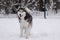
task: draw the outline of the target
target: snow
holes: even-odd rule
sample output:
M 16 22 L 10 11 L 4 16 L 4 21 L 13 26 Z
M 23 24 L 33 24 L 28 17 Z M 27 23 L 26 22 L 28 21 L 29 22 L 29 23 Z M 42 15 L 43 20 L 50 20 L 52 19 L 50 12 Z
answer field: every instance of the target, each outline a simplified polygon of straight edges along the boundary
M 60 12 L 58 12 L 57 14 L 55 14 L 53 12 L 50 12 L 49 10 L 48 15 L 47 15 L 47 19 L 44 19 L 44 13 L 43 12 L 38 12 L 38 15 L 36 11 L 32 13 L 35 13 L 35 14 L 32 14 L 33 17 L 33 26 L 32 26 L 31 35 L 30 35 L 29 39 L 26 39 L 25 37 L 20 37 L 20 24 L 18 20 L 17 15 L 16 14 L 13 15 L 13 14 L 10 14 L 7 16 L 7 15 L 2 15 L 2 14 L 0 14 L 0 40 L 60 40 Z M 37 14 L 37 15 L 36 14 Z
M 20 26 L 18 25 L 20 25 L 17 18 L 0 18 L 0 40 L 60 40 L 60 19 L 43 19 L 37 18 L 33 18 L 33 26 L 31 32 L 31 37 L 30 35 L 29 39 L 25 39 L 25 37 L 22 37 L 21 39 L 20 34 Z

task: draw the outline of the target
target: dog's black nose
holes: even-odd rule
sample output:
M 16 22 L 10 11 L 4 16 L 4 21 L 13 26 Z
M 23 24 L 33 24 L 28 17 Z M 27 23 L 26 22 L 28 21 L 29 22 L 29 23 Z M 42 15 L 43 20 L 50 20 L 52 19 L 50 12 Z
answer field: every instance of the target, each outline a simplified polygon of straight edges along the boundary
M 22 17 L 21 13 L 20 15 L 19 13 L 20 17 Z
M 21 17 L 21 14 L 20 15 Z

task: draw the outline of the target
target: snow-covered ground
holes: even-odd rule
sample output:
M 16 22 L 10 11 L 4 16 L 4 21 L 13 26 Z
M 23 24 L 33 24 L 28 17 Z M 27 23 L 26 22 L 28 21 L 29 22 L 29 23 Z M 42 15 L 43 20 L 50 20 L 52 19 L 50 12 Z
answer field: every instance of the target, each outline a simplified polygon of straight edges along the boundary
M 31 37 L 30 35 L 29 39 L 26 39 L 29 40 L 60 40 L 60 13 L 54 14 L 52 15 L 48 15 L 46 20 L 45 18 L 44 20 L 44 18 L 42 14 L 44 13 L 40 13 L 40 16 L 35 17 L 37 16 L 33 16 L 33 26 L 31 32 Z M 21 38 L 20 35 L 20 25 L 18 21 L 18 19 L 15 15 L 15 17 L 11 15 L 8 17 L 9 16 L 4 16 L 8 18 L 4 18 L 3 15 L 0 15 L 0 40 L 26 40 L 25 38 L 26 37 Z M 38 13 L 37 15 L 39 15 Z M 2 19 L 2 17 L 3 17 L 3 18 Z M 11 18 L 12 17 L 14 18 Z
M 33 18 L 33 26 L 31 31 L 31 35 L 29 39 L 28 40 L 60 40 L 60 19 L 43 19 L 37 18 Z M 23 36 L 23 38 L 20 37 L 20 28 L 19 23 L 17 18 L 0 18 L 0 40 L 26 40 Z

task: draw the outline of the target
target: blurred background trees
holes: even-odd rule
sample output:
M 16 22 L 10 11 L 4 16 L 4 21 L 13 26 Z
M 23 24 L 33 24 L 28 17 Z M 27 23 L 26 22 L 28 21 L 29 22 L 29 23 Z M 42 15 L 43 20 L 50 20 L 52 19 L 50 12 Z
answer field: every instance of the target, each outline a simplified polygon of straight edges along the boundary
M 6 14 L 12 13 L 16 13 L 16 9 L 18 9 L 18 6 L 29 4 L 28 5 L 27 7 L 32 10 L 43 11 L 44 11 L 43 2 L 44 4 L 43 0 L 0 0 L 0 9 L 1 9 L 5 10 Z M 55 4 L 60 4 L 58 2 L 60 1 L 58 0 L 45 0 L 46 2 L 46 8 L 47 10 L 55 8 L 57 11 L 58 8 L 56 7 L 60 7 L 59 6 Z M 54 8 L 54 6 L 55 6 L 55 7 Z

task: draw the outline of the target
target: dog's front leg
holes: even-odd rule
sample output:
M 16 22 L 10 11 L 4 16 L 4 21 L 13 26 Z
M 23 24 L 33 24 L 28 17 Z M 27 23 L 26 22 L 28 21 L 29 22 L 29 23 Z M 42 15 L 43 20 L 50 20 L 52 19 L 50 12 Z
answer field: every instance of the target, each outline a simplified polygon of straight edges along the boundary
M 23 27 L 21 23 L 20 26 L 20 37 L 23 37 Z
M 21 34 L 20 32 L 20 37 L 23 37 L 23 29 L 20 30 Z
M 25 31 L 25 37 L 28 38 L 29 33 L 28 32 L 28 28 L 26 28 Z
M 31 35 L 30 31 L 31 33 L 32 24 L 30 24 L 28 30 L 29 37 Z

